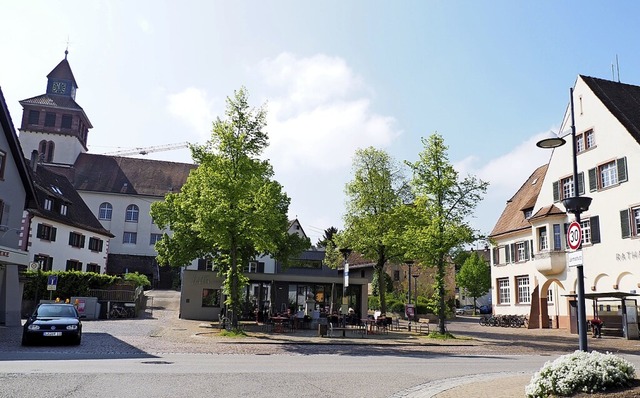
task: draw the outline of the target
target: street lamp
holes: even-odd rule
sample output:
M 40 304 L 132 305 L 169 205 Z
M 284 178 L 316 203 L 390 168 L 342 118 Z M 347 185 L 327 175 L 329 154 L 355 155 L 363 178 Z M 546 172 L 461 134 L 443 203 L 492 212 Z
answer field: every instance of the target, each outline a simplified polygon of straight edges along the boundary
M 343 296 L 342 300 L 343 318 L 343 327 L 346 327 L 346 316 L 348 313 L 348 300 L 346 294 L 349 283 L 349 266 L 347 260 L 349 256 L 352 251 L 350 248 L 342 248 L 339 250 L 343 256 L 344 261 L 343 266 L 344 279 L 343 286 Z
M 408 290 L 408 304 L 411 304 L 411 274 L 412 276 L 411 269 L 414 262 L 414 261 L 409 260 L 404 263 L 408 265 Z
M 573 177 L 573 197 L 569 198 L 565 198 L 562 202 L 567 212 L 575 214 L 575 219 L 578 224 L 581 224 L 580 216 L 582 212 L 587 211 L 592 199 L 589 197 L 580 197 L 578 186 L 577 155 L 576 140 L 576 133 L 574 111 L 573 88 L 570 88 L 571 135 L 572 143 Z M 585 302 L 584 275 L 583 264 L 576 265 L 577 275 L 577 299 L 578 319 L 579 349 L 584 352 L 588 351 L 587 344 L 587 330 Z M 566 142 L 562 137 L 555 137 L 546 138 L 538 142 L 536 145 L 541 148 L 550 149 L 562 146 Z M 581 250 L 581 246 L 576 250 Z
M 414 275 L 413 273 L 414 282 L 415 298 L 415 302 L 417 308 L 418 300 L 418 289 L 417 280 L 420 274 L 416 273 Z

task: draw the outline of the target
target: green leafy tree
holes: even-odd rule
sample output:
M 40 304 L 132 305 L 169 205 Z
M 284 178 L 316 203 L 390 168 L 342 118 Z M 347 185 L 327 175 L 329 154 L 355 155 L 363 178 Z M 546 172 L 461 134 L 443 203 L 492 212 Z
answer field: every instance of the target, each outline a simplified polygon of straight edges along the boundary
M 227 297 L 225 304 L 232 310 L 232 326 L 237 329 L 237 317 L 241 310 L 243 289 L 248 279 L 242 274 L 243 266 L 260 254 L 270 254 L 285 264 L 291 256 L 309 246 L 309 240 L 287 232 L 289 224 L 287 214 L 290 200 L 279 183 L 273 180 L 274 171 L 268 161 L 259 159 L 268 144 L 268 136 L 264 130 L 266 114 L 264 107 L 253 109 L 249 107 L 247 91 L 243 88 L 227 99 L 226 120 L 218 118 L 214 121 L 211 138 L 205 145 L 191 145 L 192 158 L 200 166 L 192 172 L 179 193 L 168 194 L 162 202 L 152 204 L 151 214 L 155 223 L 161 228 L 167 228 L 172 231 L 156 243 L 159 263 L 183 266 L 198 258 L 209 258 L 214 261 L 224 281 L 224 292 Z
M 474 298 L 474 316 L 476 313 L 476 302 L 477 298 L 482 296 L 488 292 L 491 286 L 491 272 L 489 264 L 476 252 L 474 250 L 466 260 L 457 275 L 456 280 L 459 287 L 465 289 L 468 295 Z
M 336 244 L 340 247 L 348 247 L 364 257 L 375 261 L 374 272 L 379 275 L 384 274 L 385 264 L 389 261 L 400 261 L 405 257 L 402 241 L 405 224 L 404 211 L 405 203 L 410 200 L 410 189 L 401 169 L 386 152 L 370 147 L 356 151 L 353 162 L 354 179 L 346 184 L 346 193 L 348 197 L 347 210 L 344 217 L 345 229 L 336 239 Z M 381 311 L 386 313 L 386 307 L 384 278 L 378 278 L 375 290 L 379 294 Z
M 445 334 L 446 298 L 445 276 L 452 249 L 474 240 L 475 232 L 468 223 L 468 219 L 486 191 L 488 184 L 472 176 L 460 179 L 457 172 L 448 160 L 447 149 L 440 134 L 433 134 L 427 139 L 421 139 L 424 147 L 417 161 L 413 163 L 407 162 L 413 172 L 411 184 L 416 199 L 411 207 L 413 214 L 411 225 L 407 228 L 406 241 L 412 243 L 407 246 L 408 254 L 416 259 L 421 266 L 435 267 L 434 283 L 435 291 L 438 299 L 437 314 L 439 318 L 439 332 Z

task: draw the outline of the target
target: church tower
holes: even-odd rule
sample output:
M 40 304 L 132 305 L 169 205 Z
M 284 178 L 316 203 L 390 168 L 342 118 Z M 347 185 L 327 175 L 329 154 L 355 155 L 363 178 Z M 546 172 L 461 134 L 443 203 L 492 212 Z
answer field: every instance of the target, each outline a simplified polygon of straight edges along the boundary
M 19 137 L 25 157 L 30 158 L 32 150 L 37 150 L 40 156 L 41 162 L 60 165 L 70 165 L 74 164 L 79 154 L 87 152 L 87 141 L 88 131 L 92 126 L 85 112 L 75 101 L 76 91 L 78 87 L 67 58 L 68 51 L 65 51 L 65 57 L 47 76 L 46 93 L 41 95 L 20 101 L 23 111 Z

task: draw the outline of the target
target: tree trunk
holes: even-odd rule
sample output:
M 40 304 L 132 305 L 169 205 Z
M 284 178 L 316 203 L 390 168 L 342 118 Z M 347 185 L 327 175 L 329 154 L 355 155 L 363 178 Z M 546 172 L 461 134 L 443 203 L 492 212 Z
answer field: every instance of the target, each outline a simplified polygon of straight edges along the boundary
M 238 330 L 238 312 L 240 309 L 239 290 L 238 283 L 238 279 L 237 248 L 234 243 L 232 243 L 231 254 L 231 262 L 230 266 L 231 268 L 230 273 L 231 283 L 230 287 L 232 316 L 230 320 L 234 330 Z
M 437 265 L 436 282 L 439 300 L 438 307 L 438 329 L 440 334 L 445 334 L 446 332 L 445 324 L 446 316 L 445 284 L 445 262 L 443 258 L 439 258 Z

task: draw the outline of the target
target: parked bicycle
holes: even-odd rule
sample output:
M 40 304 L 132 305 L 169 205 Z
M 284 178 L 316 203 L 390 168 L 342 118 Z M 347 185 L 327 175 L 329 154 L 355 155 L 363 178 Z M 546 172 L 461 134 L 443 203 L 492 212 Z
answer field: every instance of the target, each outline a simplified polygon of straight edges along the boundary
M 123 306 L 117 305 L 112 305 L 110 310 L 109 313 L 109 318 L 130 318 L 134 317 L 136 311 L 132 308 L 128 308 Z
M 522 315 L 492 315 L 480 318 L 479 323 L 483 326 L 490 326 L 513 327 L 528 327 L 528 320 L 526 316 Z

